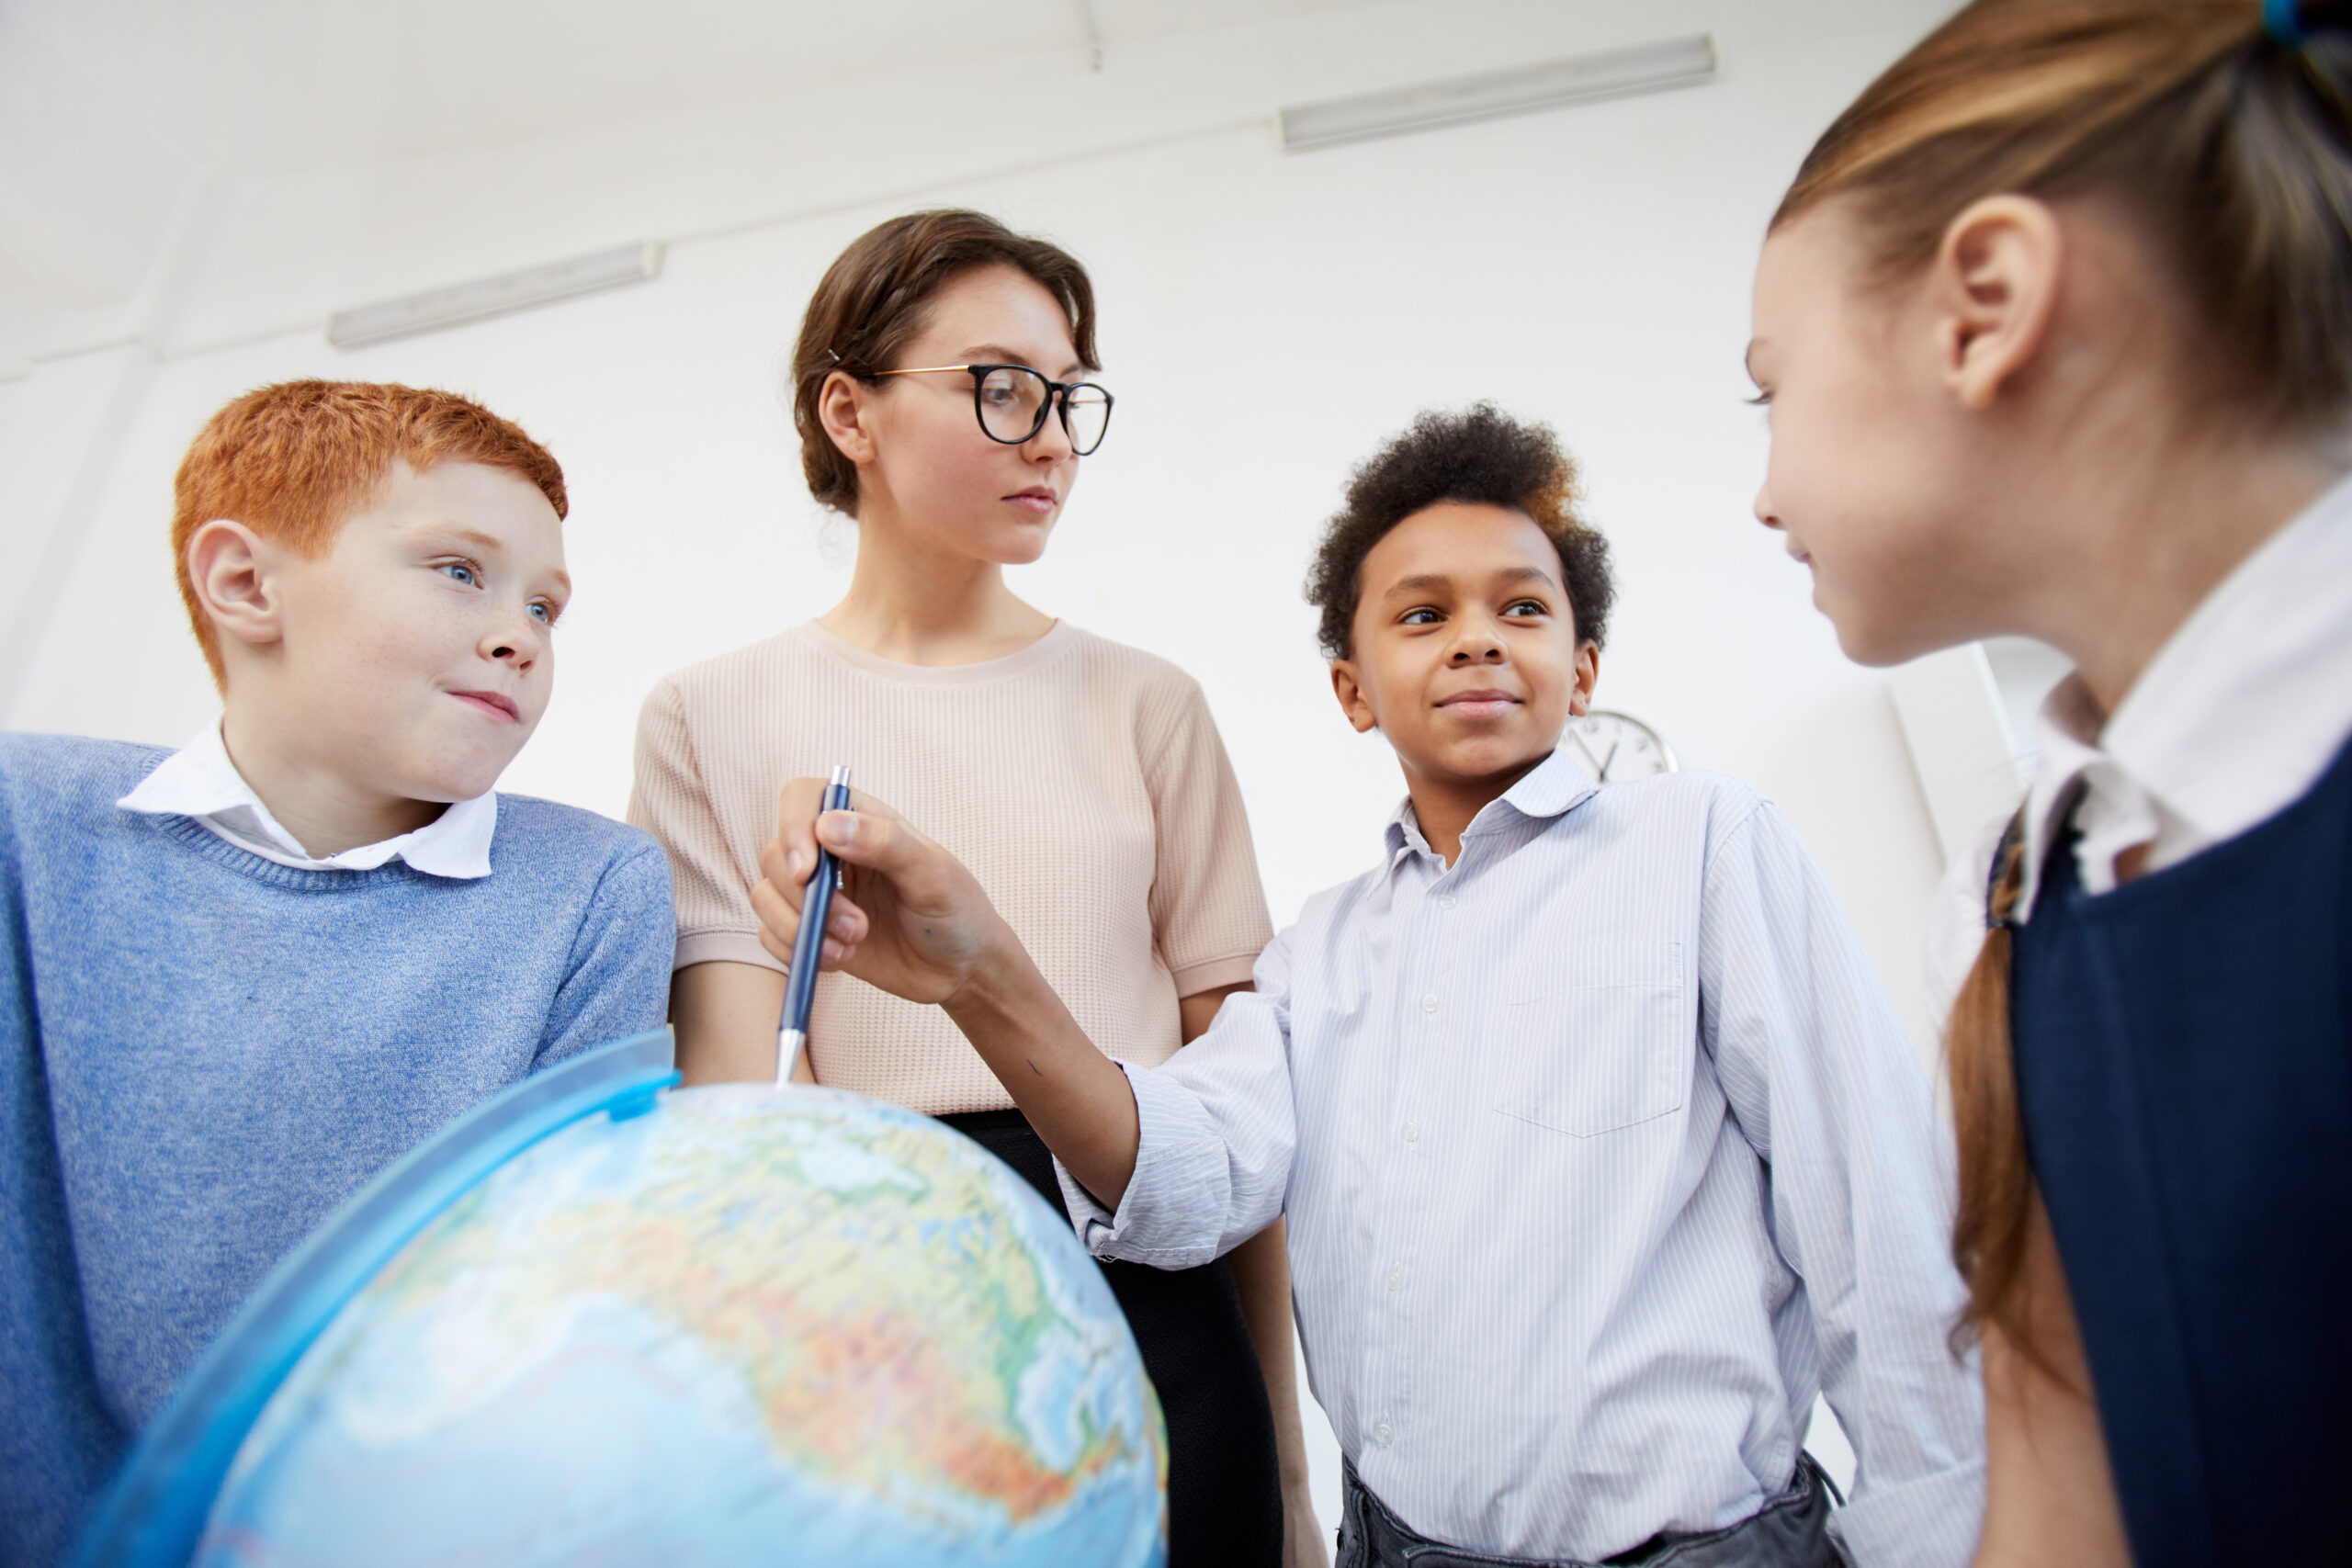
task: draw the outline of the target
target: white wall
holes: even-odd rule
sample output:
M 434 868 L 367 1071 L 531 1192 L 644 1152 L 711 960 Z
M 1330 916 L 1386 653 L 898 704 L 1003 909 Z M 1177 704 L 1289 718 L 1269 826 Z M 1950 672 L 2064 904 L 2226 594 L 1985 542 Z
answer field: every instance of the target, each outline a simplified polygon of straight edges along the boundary
M 1073 56 L 978 75 L 933 68 L 892 87 L 418 159 L 219 184 L 162 266 L 175 281 L 126 341 L 54 347 L 0 396 L 0 545 L 28 575 L 0 587 L 0 715 L 9 725 L 178 743 L 211 716 L 214 700 L 174 592 L 164 536 L 178 453 L 213 407 L 254 384 L 303 374 L 433 383 L 472 392 L 548 442 L 565 464 L 576 506 L 566 534 L 579 595 L 563 628 L 555 703 L 505 786 L 620 813 L 637 705 L 660 672 L 810 617 L 842 591 L 846 556 L 801 491 L 777 374 L 808 288 L 842 243 L 911 204 L 969 203 L 1065 242 L 1094 270 L 1115 428 L 1085 472 L 1050 553 L 1017 586 L 1047 610 L 1174 659 L 1200 677 L 1235 756 L 1278 922 L 1311 891 L 1361 869 L 1401 785 L 1380 742 L 1353 736 L 1334 711 L 1298 589 L 1309 548 L 1350 465 L 1420 408 L 1484 397 L 1555 423 L 1586 466 L 1591 515 L 1614 541 L 1623 591 L 1600 696 L 1662 728 L 1688 765 L 1740 774 L 1780 802 L 1824 867 L 1926 1052 L 1918 979 L 1922 914 L 1941 859 L 1883 678 L 1844 660 L 1798 570 L 1748 514 L 1765 442 L 1741 369 L 1750 270 L 1765 220 L 1804 150 L 1841 104 L 1943 12 L 1942 0 L 1661 0 L 1642 8 L 1526 2 L 1289 11 L 1261 26 L 1111 51 L 1099 75 Z M 1306 154 L 1279 152 L 1267 118 L 1278 103 L 1708 28 L 1725 62 L 1717 85 Z M 670 241 L 665 274 L 654 284 L 354 353 L 323 344 L 325 310 L 642 236 Z M 1007 129 L 969 116 L 976 88 L 1037 104 L 1036 121 Z

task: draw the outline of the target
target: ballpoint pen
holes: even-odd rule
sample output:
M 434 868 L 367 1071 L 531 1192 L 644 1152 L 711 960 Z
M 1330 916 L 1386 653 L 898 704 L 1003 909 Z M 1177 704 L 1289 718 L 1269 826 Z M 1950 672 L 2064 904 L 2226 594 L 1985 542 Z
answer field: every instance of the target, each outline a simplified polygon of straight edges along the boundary
M 807 1040 L 825 928 L 829 919 L 831 900 L 840 874 L 836 858 L 820 845 L 816 867 L 808 879 L 788 975 L 778 1042 L 776 1080 L 780 1088 L 789 1081 Z M 844 810 L 850 807 L 850 766 L 843 764 L 832 768 L 821 811 Z

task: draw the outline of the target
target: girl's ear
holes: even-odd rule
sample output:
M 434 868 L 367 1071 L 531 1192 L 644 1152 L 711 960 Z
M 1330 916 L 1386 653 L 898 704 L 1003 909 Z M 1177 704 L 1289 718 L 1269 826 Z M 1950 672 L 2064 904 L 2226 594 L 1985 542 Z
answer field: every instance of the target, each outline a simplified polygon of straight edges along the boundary
M 1357 733 L 1366 733 L 1377 728 L 1377 718 L 1361 686 L 1355 668 L 1350 660 L 1333 660 L 1330 671 L 1334 692 L 1345 716 Z
M 2051 208 L 2031 197 L 2006 194 L 1979 199 L 1951 222 L 1930 270 L 1927 294 L 1934 315 L 1939 365 L 1945 383 L 1964 408 L 1980 412 L 1989 409 L 2039 354 L 2049 338 L 2067 254 L 2063 228 Z
M 829 438 L 853 464 L 871 463 L 876 452 L 873 435 L 864 421 L 864 397 L 869 386 L 843 371 L 836 370 L 828 375 L 817 397 L 818 415 Z
M 203 525 L 193 533 L 188 547 L 189 578 L 198 601 L 221 637 L 254 649 L 281 641 L 283 637 L 281 596 L 272 569 L 283 552 L 266 542 L 243 523 L 218 518 Z

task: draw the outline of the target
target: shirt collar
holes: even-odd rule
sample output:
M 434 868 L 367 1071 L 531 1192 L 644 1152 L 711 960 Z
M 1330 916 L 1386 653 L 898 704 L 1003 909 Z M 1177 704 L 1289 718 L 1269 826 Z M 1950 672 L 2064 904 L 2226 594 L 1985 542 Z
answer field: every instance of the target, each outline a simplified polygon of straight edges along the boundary
M 1514 822 L 1559 817 L 1598 792 L 1600 786 L 1568 749 L 1559 748 L 1476 814 L 1464 835 L 1465 842 Z M 1384 840 L 1391 871 L 1408 852 L 1430 852 L 1408 795 L 1384 827 Z
M 2103 715 L 2082 680 L 2071 673 L 2046 699 L 2036 720 L 2037 768 L 2026 805 L 2024 882 L 2017 918 L 2029 916 L 2047 853 L 2070 822 L 2084 834 L 2077 851 L 2090 891 L 2112 887 L 2115 856 L 2170 834 L 2199 847 L 2234 837 L 2280 811 L 2309 790 L 2352 733 L 2352 479 L 2337 484 L 2249 556 L 2204 599 L 2159 650 L 2111 716 Z
M 227 840 L 273 862 L 304 870 L 373 870 L 397 857 L 420 873 L 455 879 L 477 880 L 491 875 L 490 850 L 498 816 L 494 792 L 451 804 L 435 821 L 409 833 L 322 858 L 311 856 L 274 817 L 233 765 L 217 726 L 209 727 L 162 763 L 116 805 L 133 813 L 188 816 Z

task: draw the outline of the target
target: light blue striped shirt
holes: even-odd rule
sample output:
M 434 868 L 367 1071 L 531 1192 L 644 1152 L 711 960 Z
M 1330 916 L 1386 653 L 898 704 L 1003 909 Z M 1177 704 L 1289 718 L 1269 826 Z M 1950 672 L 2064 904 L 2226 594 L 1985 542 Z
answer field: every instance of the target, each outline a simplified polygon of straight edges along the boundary
M 1205 1033 L 1159 1070 L 1128 1069 L 1143 1129 L 1135 1176 L 1114 1216 L 1063 1178 L 1080 1230 L 1096 1254 L 1180 1269 L 1224 1253 L 1286 1211 L 1295 1303 L 1313 1390 L 1363 1483 L 1419 1532 L 1482 1553 L 1599 1560 L 1665 1530 L 1702 1531 L 1741 1520 L 1789 1483 L 1815 1392 L 1825 1390 L 1858 1457 L 1856 1493 L 1837 1526 L 1860 1563 L 1962 1564 L 1974 1548 L 1983 1497 L 1981 1393 L 1973 1367 L 1954 1363 L 1945 1337 L 1963 1297 L 1948 1249 L 1950 1152 L 1905 1032 L 1834 898 L 1779 812 L 1736 781 L 1690 773 L 1601 787 L 1558 753 L 1477 815 L 1451 869 L 1425 845 L 1407 807 L 1387 826 L 1385 865 L 1314 898 Z

